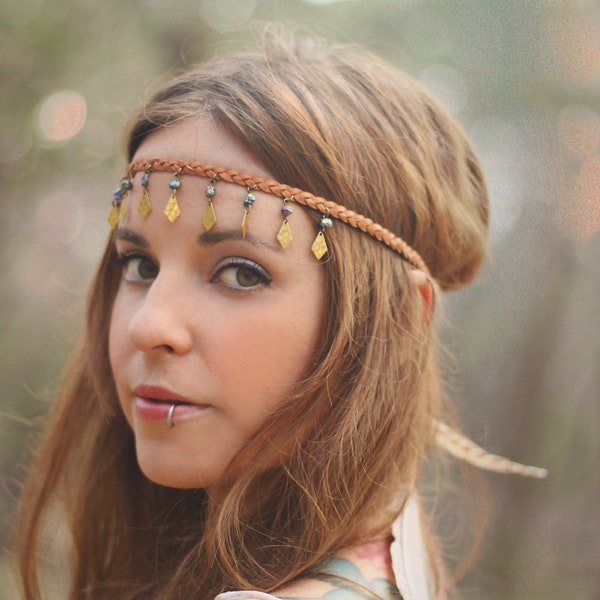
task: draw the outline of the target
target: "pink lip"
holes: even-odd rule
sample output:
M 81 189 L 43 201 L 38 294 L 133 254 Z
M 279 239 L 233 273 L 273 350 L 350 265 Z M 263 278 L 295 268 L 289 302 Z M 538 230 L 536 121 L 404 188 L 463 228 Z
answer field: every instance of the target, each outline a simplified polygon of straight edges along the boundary
M 182 418 L 191 416 L 205 411 L 210 406 L 205 404 L 200 404 L 162 387 L 150 385 L 141 385 L 132 390 L 135 396 L 134 409 L 137 416 L 144 420 L 153 421 L 166 422 L 170 408 L 173 404 L 177 405 L 173 413 L 172 421 L 175 423 Z
M 150 385 L 140 385 L 133 390 L 133 393 L 138 397 L 150 400 L 154 400 L 160 402 L 176 403 L 191 404 L 196 404 L 195 402 L 167 389 L 158 386 Z

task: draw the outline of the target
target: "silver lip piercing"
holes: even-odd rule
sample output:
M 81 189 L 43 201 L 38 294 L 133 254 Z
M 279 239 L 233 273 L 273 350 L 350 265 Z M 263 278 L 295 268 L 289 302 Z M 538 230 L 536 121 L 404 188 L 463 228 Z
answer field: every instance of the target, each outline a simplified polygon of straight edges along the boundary
M 177 405 L 177 403 L 173 402 L 170 407 L 167 415 L 166 422 L 169 428 L 173 428 L 174 427 L 173 416 L 174 410 Z

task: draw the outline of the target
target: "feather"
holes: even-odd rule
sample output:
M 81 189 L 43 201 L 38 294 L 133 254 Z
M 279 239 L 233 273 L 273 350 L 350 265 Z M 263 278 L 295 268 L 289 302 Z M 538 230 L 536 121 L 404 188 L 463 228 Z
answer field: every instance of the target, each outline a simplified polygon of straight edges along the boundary
M 421 516 L 417 498 L 412 494 L 407 500 L 403 509 L 392 525 L 392 534 L 394 539 L 390 547 L 392 566 L 397 586 L 404 600 L 431 600 L 433 596 L 433 588 L 428 555 L 421 528 Z
M 444 423 L 435 420 L 434 424 L 437 431 L 435 439 L 436 444 L 453 456 L 479 468 L 502 473 L 509 473 L 538 478 L 545 478 L 548 473 L 546 469 L 524 465 L 495 454 L 488 452 Z

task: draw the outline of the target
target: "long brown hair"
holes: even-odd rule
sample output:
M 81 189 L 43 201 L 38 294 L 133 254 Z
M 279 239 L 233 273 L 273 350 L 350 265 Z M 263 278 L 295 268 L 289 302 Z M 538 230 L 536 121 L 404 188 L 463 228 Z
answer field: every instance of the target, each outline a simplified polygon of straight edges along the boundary
M 37 561 L 45 513 L 59 501 L 72 535 L 72 574 L 69 598 L 209 598 L 229 589 L 274 590 L 363 536 L 388 527 L 397 513 L 399 496 L 414 486 L 433 435 L 432 421 L 444 410 L 432 318 L 426 319 L 416 286 L 410 284 L 407 265 L 396 254 L 369 237 L 338 223 L 328 233 L 329 248 L 325 323 L 311 373 L 239 452 L 253 458 L 220 495 L 218 504 L 202 490 L 171 490 L 146 481 L 137 466 L 132 436 L 119 407 L 108 359 L 108 327 L 120 276 L 110 240 L 89 294 L 86 333 L 66 372 L 45 436 L 22 497 L 18 531 L 23 586 L 27 600 L 40 598 Z M 213 59 L 169 82 L 151 98 L 129 128 L 128 159 L 152 131 L 194 117 L 210 118 L 236 135 L 278 180 L 353 208 L 401 236 L 425 258 L 437 289 L 457 288 L 471 280 L 484 257 L 488 210 L 487 196 L 479 164 L 463 131 L 449 114 L 412 79 L 360 49 L 330 46 L 304 37 L 297 41 L 272 35 L 261 50 Z

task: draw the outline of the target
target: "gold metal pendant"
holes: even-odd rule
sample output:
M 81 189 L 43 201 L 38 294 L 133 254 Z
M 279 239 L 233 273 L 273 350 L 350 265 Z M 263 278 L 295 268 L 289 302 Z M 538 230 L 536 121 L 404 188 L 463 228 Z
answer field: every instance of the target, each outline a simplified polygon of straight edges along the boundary
M 248 229 L 249 214 L 253 205 L 255 201 L 255 197 L 252 192 L 250 187 L 247 187 L 247 192 L 243 203 L 244 211 L 244 215 L 242 223 L 242 237 L 245 239 Z
M 244 214 L 242 224 L 242 238 L 245 239 L 248 230 L 248 226 L 250 207 L 245 207 L 244 210 Z
M 117 229 L 116 228 L 119 222 L 119 210 L 117 206 L 113 205 L 111 208 L 108 218 L 108 222 L 110 226 L 111 230 Z
M 175 191 L 171 195 L 167 204 L 165 207 L 164 212 L 170 222 L 174 223 L 176 219 L 180 216 L 181 212 L 177 201 Z
M 311 249 L 315 257 L 319 260 L 328 252 L 328 249 L 323 231 L 321 229 L 317 234 L 317 235 L 311 247 Z
M 206 231 L 209 231 L 215 224 L 217 220 L 212 201 L 211 203 L 210 201 L 202 217 L 201 221 Z
M 277 235 L 277 239 L 281 246 L 285 249 L 290 244 L 293 239 L 293 236 L 287 219 L 284 219 L 282 224 Z
M 152 208 L 148 192 L 145 188 L 142 195 L 142 196 L 138 205 L 137 209 L 142 218 L 146 218 L 149 213 L 151 212 Z

